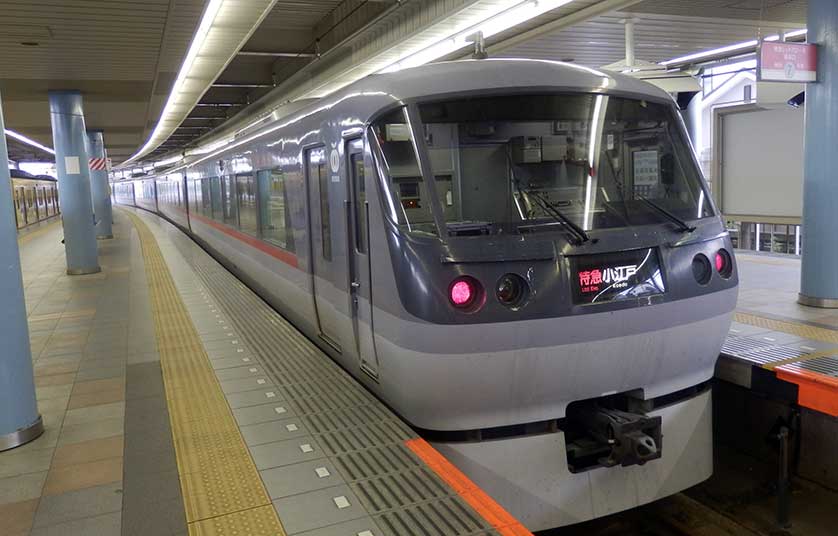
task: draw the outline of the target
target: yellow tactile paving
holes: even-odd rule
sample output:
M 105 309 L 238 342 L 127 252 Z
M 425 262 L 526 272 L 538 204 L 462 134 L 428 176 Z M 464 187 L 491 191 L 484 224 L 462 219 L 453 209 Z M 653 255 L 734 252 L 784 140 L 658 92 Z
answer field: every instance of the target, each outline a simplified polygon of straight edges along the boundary
M 838 331 L 795 322 L 777 320 L 747 313 L 736 312 L 734 316 L 734 321 L 776 331 L 792 334 L 799 337 L 831 343 L 838 344 Z
M 218 517 L 196 523 L 190 527 L 190 534 L 205 536 L 237 536 L 241 535 L 256 536 L 265 536 L 275 534 L 272 523 L 271 518 L 275 516 L 275 510 L 271 507 L 260 507 L 254 509 Z
M 207 356 L 153 235 L 142 220 L 131 212 L 126 212 L 136 228 L 141 241 L 155 322 L 155 330 L 163 375 L 180 479 L 189 531 L 193 535 L 281 535 L 285 534 L 213 371 Z

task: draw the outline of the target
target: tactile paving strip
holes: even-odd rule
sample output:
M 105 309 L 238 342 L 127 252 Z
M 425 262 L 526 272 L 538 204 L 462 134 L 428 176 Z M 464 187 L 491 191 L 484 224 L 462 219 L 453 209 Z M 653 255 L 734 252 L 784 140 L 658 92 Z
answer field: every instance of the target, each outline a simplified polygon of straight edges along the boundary
M 734 315 L 734 321 L 774 331 L 792 334 L 802 338 L 806 338 L 824 342 L 838 344 L 838 331 L 795 322 L 783 321 L 747 313 L 737 312 Z
M 179 473 L 190 534 L 197 535 L 281 535 L 285 534 L 210 363 L 207 354 L 175 285 L 155 238 L 142 219 L 127 211 L 139 234 L 150 291 L 158 348 L 169 410 Z
M 531 534 L 525 528 L 472 483 L 465 497 L 406 445 L 419 440 L 415 433 L 305 337 L 209 256 L 188 254 L 194 245 L 187 237 L 173 240 L 212 297 L 212 301 L 224 314 L 269 377 L 278 397 L 298 416 L 313 440 L 340 474 L 340 478 L 375 522 L 382 536 L 470 536 L 500 534 L 505 536 Z M 283 524 L 291 528 L 296 523 L 281 510 Z M 312 492 L 313 500 L 320 497 L 319 492 Z M 460 480 L 469 481 L 461 473 Z

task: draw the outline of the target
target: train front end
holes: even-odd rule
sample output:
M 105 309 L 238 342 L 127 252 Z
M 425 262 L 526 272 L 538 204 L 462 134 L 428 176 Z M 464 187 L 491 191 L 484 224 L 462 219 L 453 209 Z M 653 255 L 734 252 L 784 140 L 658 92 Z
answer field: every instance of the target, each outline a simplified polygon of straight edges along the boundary
M 684 489 L 707 478 L 712 472 L 711 397 L 709 382 L 736 303 L 738 278 L 731 243 L 699 170 L 674 104 L 661 93 L 516 89 L 490 90 L 403 103 L 382 112 L 366 134 L 377 173 L 384 225 L 381 230 L 391 262 L 373 267 L 377 290 L 392 285 L 394 292 L 375 290 L 375 343 L 380 363 L 378 393 L 454 463 L 532 530 L 566 525 L 637 506 Z

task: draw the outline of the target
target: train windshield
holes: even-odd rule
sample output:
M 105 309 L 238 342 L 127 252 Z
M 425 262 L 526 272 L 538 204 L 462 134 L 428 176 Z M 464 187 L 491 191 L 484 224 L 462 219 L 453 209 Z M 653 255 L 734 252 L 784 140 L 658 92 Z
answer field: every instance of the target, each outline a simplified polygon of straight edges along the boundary
M 397 108 L 372 126 L 382 159 L 391 217 L 412 232 L 438 234 L 436 221 L 444 225 L 449 236 L 533 232 L 561 225 L 586 231 L 667 222 L 673 219 L 687 221 L 714 216 L 699 174 L 672 107 L 656 102 L 593 94 L 485 96 L 422 104 L 412 111 Z

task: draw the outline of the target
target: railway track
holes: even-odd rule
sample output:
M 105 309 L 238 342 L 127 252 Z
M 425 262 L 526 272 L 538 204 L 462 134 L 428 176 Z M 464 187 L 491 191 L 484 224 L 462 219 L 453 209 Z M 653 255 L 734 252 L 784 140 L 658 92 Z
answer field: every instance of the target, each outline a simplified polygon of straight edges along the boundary
M 785 533 L 781 531 L 770 534 L 756 532 L 730 518 L 683 494 L 678 494 L 645 506 L 589 522 L 563 528 L 540 532 L 536 536 L 778 536 Z

